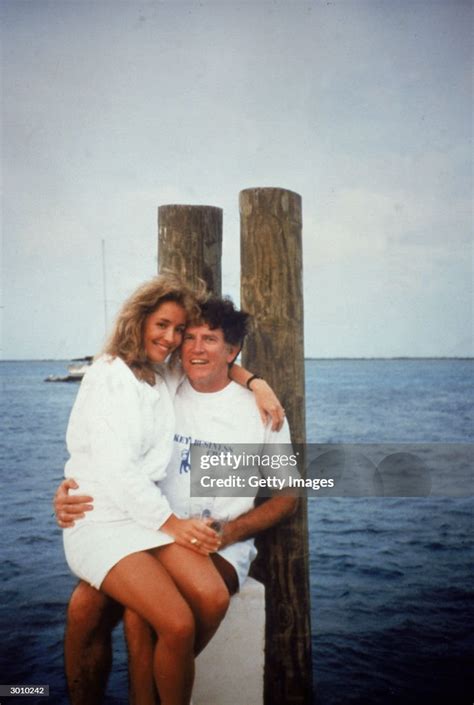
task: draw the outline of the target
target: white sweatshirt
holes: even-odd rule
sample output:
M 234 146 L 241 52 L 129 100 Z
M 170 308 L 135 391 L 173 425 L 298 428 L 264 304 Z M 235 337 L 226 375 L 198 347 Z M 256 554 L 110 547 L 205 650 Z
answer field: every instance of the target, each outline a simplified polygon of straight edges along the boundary
M 158 529 L 172 513 L 167 500 L 155 482 L 164 479 L 166 467 L 170 459 L 175 421 L 172 398 L 176 381 L 172 379 L 167 383 L 159 376 L 154 387 L 137 379 L 131 370 L 121 359 L 102 355 L 90 368 L 85 375 L 72 411 L 67 432 L 67 444 L 70 456 L 65 468 L 65 477 L 73 477 L 79 485 L 78 494 L 90 494 L 94 499 L 94 511 L 86 513 L 86 521 L 99 522 L 121 520 L 127 517 L 148 528 Z

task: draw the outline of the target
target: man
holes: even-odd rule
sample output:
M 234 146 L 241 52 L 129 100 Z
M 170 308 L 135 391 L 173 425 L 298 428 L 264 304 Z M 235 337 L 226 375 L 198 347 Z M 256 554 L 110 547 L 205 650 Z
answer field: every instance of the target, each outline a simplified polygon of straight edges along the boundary
M 212 298 L 203 307 L 200 319 L 188 326 L 185 332 L 181 352 L 183 370 L 187 377 L 179 387 L 175 400 L 176 428 L 173 454 L 168 466 L 166 479 L 160 485 L 176 515 L 184 517 L 191 515 L 196 504 L 190 497 L 189 472 L 189 452 L 191 443 L 202 446 L 213 453 L 236 451 L 240 443 L 262 448 L 265 443 L 290 444 L 288 424 L 278 433 L 263 425 L 252 394 L 229 380 L 228 369 L 240 350 L 246 331 L 248 314 L 236 310 L 230 300 Z M 73 593 L 69 606 L 65 643 L 66 670 L 72 705 L 92 705 L 101 701 L 111 663 L 110 632 L 121 613 L 116 604 L 104 594 L 81 582 Z M 215 498 L 210 513 L 226 513 L 230 520 L 224 525 L 219 552 L 211 556 L 231 595 L 235 593 L 247 575 L 251 563 L 256 553 L 252 537 L 282 520 L 294 511 L 297 499 L 281 493 L 255 508 L 252 497 Z M 146 675 L 148 670 L 146 641 L 148 637 L 145 626 L 137 616 L 129 612 L 126 622 L 131 668 L 131 698 L 134 703 L 151 702 L 153 685 Z M 68 527 L 86 511 L 90 511 L 92 498 L 68 497 L 67 490 L 76 483 L 66 479 L 59 488 L 55 498 L 56 515 L 61 526 Z M 191 549 L 199 548 L 193 538 Z

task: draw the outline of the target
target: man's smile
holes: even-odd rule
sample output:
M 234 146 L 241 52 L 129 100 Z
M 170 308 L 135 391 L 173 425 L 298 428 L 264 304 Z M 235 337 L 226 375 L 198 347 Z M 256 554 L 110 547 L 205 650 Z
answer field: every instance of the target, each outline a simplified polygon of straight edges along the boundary
M 219 391 L 229 384 L 228 367 L 230 363 L 235 357 L 239 350 L 225 342 L 223 329 L 219 328 L 211 329 L 208 324 L 199 324 L 197 325 L 188 325 L 184 333 L 181 351 L 181 357 L 184 371 L 189 377 L 191 384 L 197 391 L 210 393 Z

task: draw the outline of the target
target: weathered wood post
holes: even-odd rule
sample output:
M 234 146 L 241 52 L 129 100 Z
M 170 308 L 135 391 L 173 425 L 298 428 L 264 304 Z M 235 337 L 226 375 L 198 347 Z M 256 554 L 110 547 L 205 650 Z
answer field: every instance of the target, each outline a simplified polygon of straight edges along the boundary
M 279 188 L 254 188 L 240 192 L 241 238 L 241 306 L 254 316 L 254 329 L 247 338 L 243 355 L 243 365 L 262 374 L 277 393 L 286 410 L 294 444 L 305 444 L 305 430 L 302 264 L 302 217 L 301 198 L 298 194 Z M 266 584 L 265 705 L 310 705 L 312 694 L 312 674 L 307 518 L 306 500 L 301 499 L 296 514 L 288 521 L 258 538 L 259 554 L 256 576 Z
M 189 284 L 195 284 L 198 278 L 204 279 L 209 289 L 217 295 L 221 295 L 222 221 L 222 209 L 212 206 L 178 205 L 163 205 L 158 208 L 158 263 L 160 272 L 166 269 L 176 272 Z
M 263 690 L 264 590 L 262 585 L 252 580 L 247 580 L 240 593 L 234 598 L 224 623 L 211 643 L 197 660 L 193 702 L 197 705 L 263 705 Z M 159 246 L 159 272 L 169 268 L 182 276 L 189 284 L 195 283 L 197 277 L 205 280 L 209 288 L 220 296 L 221 287 L 222 210 L 214 207 L 208 206 L 167 205 L 160 207 L 158 212 Z

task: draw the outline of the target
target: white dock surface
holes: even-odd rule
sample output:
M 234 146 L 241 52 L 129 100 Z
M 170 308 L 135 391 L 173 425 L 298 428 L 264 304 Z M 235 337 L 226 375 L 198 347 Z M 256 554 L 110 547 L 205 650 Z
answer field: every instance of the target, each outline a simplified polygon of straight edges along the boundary
M 193 705 L 262 705 L 263 699 L 264 642 L 265 622 L 265 590 L 263 585 L 251 578 L 247 578 L 241 591 L 232 598 L 228 612 L 218 631 L 210 643 L 196 660 L 196 679 L 193 694 Z

